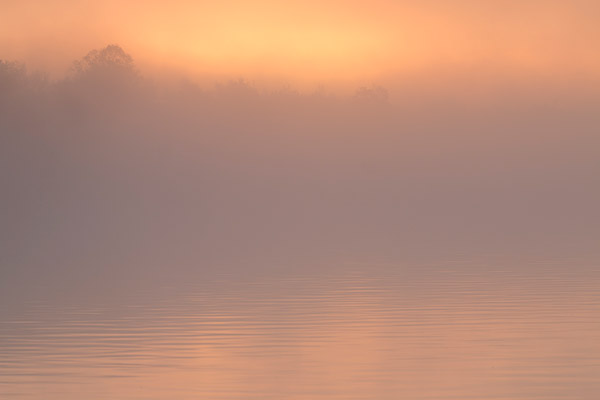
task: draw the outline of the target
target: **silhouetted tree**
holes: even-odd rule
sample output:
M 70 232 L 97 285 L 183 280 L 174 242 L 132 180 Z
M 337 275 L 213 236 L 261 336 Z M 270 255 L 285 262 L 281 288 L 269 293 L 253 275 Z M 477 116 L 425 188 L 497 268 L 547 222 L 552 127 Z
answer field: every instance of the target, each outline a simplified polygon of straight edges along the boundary
M 380 86 L 375 85 L 370 87 L 362 87 L 357 90 L 355 94 L 355 99 L 361 103 L 376 105 L 384 105 L 388 103 L 388 93 L 386 89 Z
M 23 107 L 30 108 L 44 99 L 43 92 L 47 87 L 47 81 L 44 75 L 40 73 L 29 74 L 24 64 L 16 62 L 11 62 L 0 60 L 0 113 L 7 111 L 9 107 L 14 110 L 19 107 L 23 110 Z
M 243 79 L 229 81 L 223 84 L 217 84 L 215 88 L 217 95 L 228 99 L 234 101 L 247 101 L 256 99 L 259 95 L 258 90 L 250 84 L 250 83 Z
M 73 62 L 73 69 L 77 77 L 101 76 L 105 76 L 109 75 L 118 76 L 126 78 L 137 78 L 139 74 L 134 64 L 132 57 L 128 54 L 118 45 L 110 45 L 100 50 L 92 50 L 80 60 Z
M 64 88 L 67 100 L 76 108 L 87 106 L 101 107 L 107 110 L 120 108 L 125 103 L 132 104 L 135 97 L 140 98 L 142 78 L 134 63 L 133 58 L 118 45 L 110 45 L 102 49 L 90 51 L 87 55 L 73 63 L 71 76 L 64 83 Z
M 16 87 L 23 85 L 27 79 L 25 66 L 19 63 L 0 60 L 0 91 L 5 93 Z

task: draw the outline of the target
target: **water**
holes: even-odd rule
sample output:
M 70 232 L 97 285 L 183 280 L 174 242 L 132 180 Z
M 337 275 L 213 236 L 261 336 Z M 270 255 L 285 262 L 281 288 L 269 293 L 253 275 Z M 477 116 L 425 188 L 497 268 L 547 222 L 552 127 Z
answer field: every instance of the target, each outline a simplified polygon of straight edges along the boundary
M 594 266 L 577 269 L 572 264 L 508 266 L 447 264 L 443 265 L 345 266 L 314 271 L 274 272 L 242 278 L 228 275 L 165 288 L 134 291 L 118 299 L 61 303 L 41 300 L 29 302 L 16 312 L 5 304 L 0 322 L 0 399 L 125 399 L 530 399 L 600 399 L 600 274 Z

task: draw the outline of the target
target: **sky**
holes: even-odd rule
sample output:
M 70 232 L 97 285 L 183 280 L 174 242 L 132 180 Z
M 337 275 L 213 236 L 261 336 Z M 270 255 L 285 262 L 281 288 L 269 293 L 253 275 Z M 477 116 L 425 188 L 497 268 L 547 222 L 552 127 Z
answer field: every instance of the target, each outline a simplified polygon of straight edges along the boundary
M 600 77 L 600 54 L 597 50 L 597 39 L 600 35 L 600 3 L 593 0 L 537 0 L 489 2 L 470 0 L 442 1 L 438 0 L 408 1 L 372 0 L 289 0 L 226 0 L 217 2 L 178 0 L 167 2 L 154 0 L 104 1 L 93 2 L 78 0 L 3 0 L 0 5 L 0 58 L 25 61 L 30 69 L 45 71 L 54 77 L 64 74 L 72 61 L 85 55 L 89 50 L 113 43 L 121 45 L 145 72 L 181 72 L 195 79 L 243 77 L 256 81 L 271 81 L 312 85 L 338 83 L 353 85 L 369 82 L 392 82 L 417 76 L 434 76 L 451 71 L 461 74 L 479 73 L 541 80 L 598 82 Z

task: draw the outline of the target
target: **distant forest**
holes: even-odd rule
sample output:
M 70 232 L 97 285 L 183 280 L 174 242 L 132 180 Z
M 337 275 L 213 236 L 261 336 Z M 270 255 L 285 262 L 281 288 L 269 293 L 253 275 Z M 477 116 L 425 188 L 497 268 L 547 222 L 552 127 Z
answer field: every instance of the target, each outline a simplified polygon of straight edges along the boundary
M 480 95 L 475 84 L 448 82 L 436 91 L 424 86 L 394 93 L 393 102 L 382 87 L 359 88 L 352 96 L 335 96 L 327 92 L 299 93 L 291 88 L 266 91 L 239 80 L 203 88 L 186 80 L 174 85 L 160 85 L 141 75 L 130 55 L 113 44 L 79 59 L 64 78 L 52 82 L 14 62 L 0 62 L 0 236 L 1 290 L 8 291 L 16 280 L 52 281 L 54 276 L 82 276 L 94 285 L 98 270 L 133 279 L 154 274 L 171 278 L 210 271 L 224 266 L 309 264 L 316 260 L 377 260 L 395 262 L 413 257 L 432 259 L 460 254 L 596 254 L 600 228 L 600 162 L 600 118 L 597 93 L 583 90 L 552 90 L 516 81 Z
M 53 101 L 83 101 L 87 104 L 110 103 L 137 100 L 135 96 L 146 98 L 149 94 L 156 95 L 160 89 L 149 79 L 142 76 L 132 57 L 117 45 L 109 45 L 99 50 L 93 50 L 79 60 L 74 61 L 66 77 L 57 81 L 51 82 L 41 73 L 28 73 L 25 65 L 15 61 L 4 61 L 0 59 L 0 96 L 4 104 L 22 100 L 26 96 L 54 95 Z M 311 94 L 303 95 L 288 86 L 272 91 L 262 91 L 243 79 L 232 80 L 228 82 L 215 84 L 211 89 L 203 89 L 186 79 L 181 79 L 178 89 L 181 95 L 186 95 L 190 101 L 197 97 L 214 97 L 222 100 L 227 99 L 234 101 L 256 101 L 258 97 L 275 101 L 299 101 L 301 97 L 328 99 L 333 102 L 335 96 L 320 89 Z M 369 87 L 359 87 L 352 97 L 352 101 L 365 104 L 384 105 L 388 102 L 388 91 L 380 86 L 373 85 Z

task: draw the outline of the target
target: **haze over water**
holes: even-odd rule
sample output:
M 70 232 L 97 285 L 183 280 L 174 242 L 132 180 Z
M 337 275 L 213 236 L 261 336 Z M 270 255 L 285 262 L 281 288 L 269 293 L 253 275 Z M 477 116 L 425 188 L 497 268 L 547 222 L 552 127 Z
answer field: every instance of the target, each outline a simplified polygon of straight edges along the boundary
M 18 315 L 6 315 L 5 306 L 1 325 L 0 395 L 4 398 L 27 399 L 164 399 L 168 398 L 253 399 L 437 399 L 441 398 L 518 399 L 593 399 L 600 390 L 599 373 L 600 297 L 598 272 L 582 272 L 572 260 L 554 264 L 524 265 L 468 265 L 457 261 L 436 265 L 339 265 L 324 272 L 277 273 L 248 280 L 224 276 L 209 282 L 192 283 L 154 293 L 132 292 L 117 304 L 98 301 L 91 304 L 73 303 L 59 307 L 42 301 L 32 302 Z

